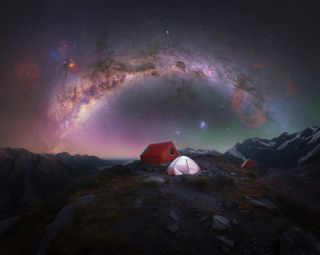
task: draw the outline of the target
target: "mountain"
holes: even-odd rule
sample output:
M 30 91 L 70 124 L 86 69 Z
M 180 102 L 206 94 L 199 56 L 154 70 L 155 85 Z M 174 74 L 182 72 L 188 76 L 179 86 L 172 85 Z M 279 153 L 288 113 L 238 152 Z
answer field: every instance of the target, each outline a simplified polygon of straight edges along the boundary
M 206 150 L 194 150 L 189 148 L 183 152 L 193 153 L 192 159 L 201 167 L 201 172 L 195 175 L 167 176 L 165 165 L 151 165 L 136 161 L 126 165 L 119 165 L 97 171 L 80 164 L 83 156 L 37 154 L 21 149 L 7 149 L 0 149 L 0 254 L 157 254 L 274 254 L 287 255 L 289 251 L 298 251 L 294 254 L 318 254 L 319 242 L 313 235 L 320 226 L 320 208 L 319 163 L 315 161 L 288 171 L 263 166 L 259 166 L 251 171 L 245 170 L 221 156 L 206 154 Z M 82 160 L 100 163 L 100 159 L 84 156 Z M 28 207 L 24 210 L 14 211 L 16 205 Z M 63 199 L 51 204 L 57 194 Z M 260 138 L 257 147 L 263 147 Z M 45 203 L 35 203 L 44 199 Z M 4 210 L 12 208 L 10 212 Z M 73 184 L 77 185 L 75 190 Z
M 33 153 L 24 149 L 0 148 L 0 218 L 22 212 L 27 208 L 47 199 L 52 200 L 67 193 L 73 185 L 86 176 L 92 176 L 96 175 L 97 171 L 94 166 L 106 165 L 109 161 L 100 159 L 96 157 L 82 156 L 72 156 L 66 153 L 57 155 L 49 154 L 39 154 Z
M 217 151 L 212 149 L 213 150 L 205 149 L 194 149 L 190 147 L 186 147 L 178 150 L 181 155 L 192 157 L 194 156 L 205 155 L 220 156 L 224 155 L 223 154 Z
M 238 143 L 225 153 L 225 157 L 235 162 L 240 163 L 244 160 L 249 158 L 255 160 L 259 163 L 265 165 L 278 168 L 287 169 L 293 168 L 313 161 L 320 158 L 320 127 L 316 126 L 311 126 L 299 132 L 289 134 L 285 132 L 279 136 L 269 140 L 269 139 L 252 138 L 244 140 L 242 143 Z
M 116 160 L 118 159 L 110 160 L 102 159 L 96 156 L 88 155 L 80 155 L 78 154 L 74 155 L 70 155 L 70 154 L 66 152 L 62 152 L 54 155 L 51 156 L 53 156 L 63 160 L 68 163 L 76 166 L 82 168 L 92 168 L 103 167 L 107 167 L 119 164 L 123 164 L 129 160 L 120 160 L 122 159 Z

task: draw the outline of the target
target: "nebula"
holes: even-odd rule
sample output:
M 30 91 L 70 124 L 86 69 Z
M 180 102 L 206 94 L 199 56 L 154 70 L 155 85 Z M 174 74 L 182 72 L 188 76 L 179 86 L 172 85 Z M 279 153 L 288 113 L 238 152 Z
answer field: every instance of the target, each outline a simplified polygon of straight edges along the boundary
M 36 61 L 31 58 L 26 58 L 28 59 L 24 59 L 17 62 L 15 68 L 15 76 L 17 80 L 18 83 L 24 86 L 31 88 L 38 85 L 41 75 L 41 69 L 39 65 Z
M 62 152 L 97 155 L 103 157 L 137 157 L 146 144 L 171 140 L 180 148 L 187 147 L 225 151 L 238 142 L 251 137 L 272 138 L 284 132 L 294 132 L 319 123 L 319 47 L 318 10 L 316 5 L 300 5 L 283 3 L 277 9 L 269 1 L 231 4 L 226 1 L 208 1 L 204 4 L 194 1 L 177 2 L 173 1 L 127 1 L 77 1 L 76 5 L 68 1 L 44 1 L 40 3 L 31 1 L 4 1 L 0 9 L 2 22 L 0 70 L 0 146 L 5 147 L 22 147 L 35 152 Z
M 248 126 L 252 128 L 258 128 L 267 122 L 268 118 L 267 117 L 267 112 L 265 108 L 264 102 L 264 98 L 259 92 L 256 88 L 249 88 L 247 84 L 246 78 L 243 76 L 239 78 L 238 82 L 238 86 L 235 90 L 231 98 L 231 103 L 235 111 L 243 123 Z

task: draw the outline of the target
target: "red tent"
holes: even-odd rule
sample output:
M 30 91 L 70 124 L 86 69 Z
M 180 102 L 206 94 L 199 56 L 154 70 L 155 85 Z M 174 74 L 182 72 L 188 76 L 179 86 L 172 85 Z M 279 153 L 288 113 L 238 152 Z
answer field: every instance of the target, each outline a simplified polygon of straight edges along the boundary
M 241 168 L 248 169 L 252 169 L 256 167 L 257 167 L 257 165 L 256 161 L 249 159 L 246 160 L 242 163 Z
M 172 162 L 175 159 L 180 155 L 178 151 L 172 141 L 167 142 L 151 144 L 150 144 L 140 156 L 142 162 L 146 163 L 157 164 Z

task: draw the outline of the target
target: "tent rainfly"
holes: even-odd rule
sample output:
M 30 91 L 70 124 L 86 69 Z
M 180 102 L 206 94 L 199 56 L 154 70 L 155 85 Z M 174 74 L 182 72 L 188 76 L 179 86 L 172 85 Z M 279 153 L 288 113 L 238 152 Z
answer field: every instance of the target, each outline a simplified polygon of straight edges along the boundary
M 180 155 L 178 151 L 172 141 L 167 142 L 151 144 L 150 144 L 140 156 L 142 162 L 145 163 L 156 164 L 167 163 L 171 162 L 175 159 Z
M 197 173 L 201 171 L 200 168 L 195 161 L 194 161 L 190 158 L 185 156 L 181 156 L 177 158 L 176 158 L 169 166 L 167 170 L 168 175 L 176 176 L 177 175 L 192 175 Z
M 252 169 L 257 167 L 257 165 L 256 161 L 249 159 L 246 160 L 242 163 L 241 168 L 246 169 Z

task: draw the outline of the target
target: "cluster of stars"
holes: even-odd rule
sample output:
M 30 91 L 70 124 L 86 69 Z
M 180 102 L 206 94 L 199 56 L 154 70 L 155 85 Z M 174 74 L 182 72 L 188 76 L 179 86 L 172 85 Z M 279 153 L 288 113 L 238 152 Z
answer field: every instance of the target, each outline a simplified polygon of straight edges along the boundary
M 89 116 L 89 112 L 94 110 L 99 101 L 111 94 L 110 92 L 116 90 L 120 90 L 130 83 L 125 81 L 131 81 L 135 79 L 142 79 L 149 76 L 171 76 L 174 74 L 192 79 L 202 80 L 214 89 L 219 85 L 219 93 L 224 93 L 224 97 L 231 97 L 232 106 L 236 107 L 235 111 L 244 122 L 248 122 L 250 126 L 257 127 L 265 122 L 263 109 L 258 105 L 250 106 L 253 96 L 242 86 L 243 95 L 238 93 L 238 85 L 236 77 L 230 79 L 230 72 L 228 72 L 219 64 L 214 62 L 210 64 L 203 60 L 194 58 L 193 56 L 179 53 L 170 54 L 162 52 L 155 55 L 137 57 L 133 59 L 127 57 L 123 57 L 118 60 L 114 59 L 98 61 L 91 74 L 83 78 L 80 82 L 66 87 L 58 91 L 58 95 L 56 103 L 50 113 L 51 125 L 56 130 L 54 140 L 60 141 L 76 128 L 78 124 L 86 120 L 86 116 Z M 77 66 L 73 58 L 69 58 L 63 62 L 67 68 L 71 70 L 76 70 Z M 202 130 L 208 129 L 208 125 L 205 120 L 201 120 L 197 126 Z M 254 115 L 247 116 L 246 110 L 247 104 L 253 109 Z M 178 130 L 174 133 L 179 136 L 183 133 Z

